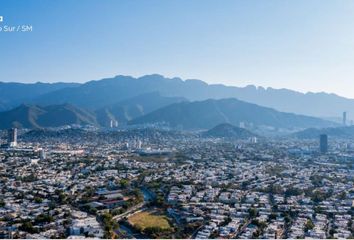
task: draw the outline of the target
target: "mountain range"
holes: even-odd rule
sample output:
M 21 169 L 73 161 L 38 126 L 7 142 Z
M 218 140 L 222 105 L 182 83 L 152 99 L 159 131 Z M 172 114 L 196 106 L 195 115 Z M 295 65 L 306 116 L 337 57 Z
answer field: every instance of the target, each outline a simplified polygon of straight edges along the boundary
M 144 115 L 167 105 L 178 102 L 187 101 L 185 98 L 177 97 L 165 97 L 161 96 L 158 92 L 153 92 L 140 95 L 126 100 L 113 104 L 95 110 L 95 115 L 96 113 L 98 123 L 102 126 L 109 127 L 111 120 L 116 121 L 120 124 L 125 124 L 129 121 L 136 118 Z
M 246 139 L 257 136 L 253 133 L 245 129 L 237 127 L 233 125 L 227 123 L 223 123 L 218 125 L 211 129 L 205 132 L 203 132 L 202 136 L 207 137 L 227 138 L 232 139 Z
M 329 136 L 329 137 L 342 138 L 346 138 L 346 139 L 350 138 L 354 139 L 354 126 L 348 126 L 344 127 L 340 127 L 320 128 L 311 128 L 300 131 L 293 134 L 291 135 L 293 136 L 300 139 L 318 139 L 321 134 L 325 134 Z
M 39 83 L 41 82 L 30 84 L 18 83 L 14 83 L 10 82 L 8 83 L 0 82 L 0 111 L 8 110 L 17 106 L 23 103 L 28 103 L 39 96 L 65 88 L 68 88 L 80 86 L 80 84 L 76 83 Z
M 254 126 L 259 126 L 279 128 L 298 128 L 321 127 L 335 126 L 336 124 L 332 122 L 313 117 L 280 112 L 273 109 L 264 107 L 254 104 L 249 103 L 232 98 L 228 99 L 222 99 L 218 100 L 212 99 L 201 101 L 175 103 L 159 109 L 143 116 L 132 120 L 128 124 L 145 124 L 162 123 L 167 124 L 171 127 L 175 127 L 187 130 L 209 129 L 219 124 L 228 123 L 238 126 L 242 122 L 251 124 Z
M 43 106 L 23 104 L 18 107 L 8 111 L 0 112 L 0 129 L 7 129 L 12 127 L 23 128 L 38 128 L 55 127 L 59 127 L 64 125 L 79 124 L 83 124 L 98 125 L 96 119 L 95 115 L 83 109 L 68 104 L 58 105 Z
M 343 111 L 349 111 L 354 108 L 354 100 L 338 96 L 334 94 L 320 93 L 302 93 L 286 89 L 279 89 L 256 87 L 251 85 L 246 87 L 234 87 L 217 84 L 208 84 L 199 80 L 183 80 L 179 78 L 166 78 L 160 75 L 155 74 L 136 78 L 128 76 L 118 76 L 111 78 L 87 82 L 83 84 L 71 83 L 59 83 L 51 84 L 41 83 L 31 84 L 9 83 L 0 83 L 0 110 L 8 110 L 22 103 L 28 103 L 40 105 L 55 105 L 67 103 L 88 109 L 95 110 L 144 94 L 154 92 L 159 92 L 162 96 L 183 98 L 193 101 L 200 101 L 212 98 L 212 99 L 235 98 L 248 102 L 276 109 L 277 111 L 289 112 L 319 117 L 340 117 Z
M 187 101 L 183 98 L 173 97 L 164 97 L 156 92 L 145 94 L 114 104 L 106 106 L 93 111 L 92 110 L 78 107 L 71 104 L 65 104 L 41 106 L 32 104 L 23 104 L 11 110 L 0 112 L 0 129 L 5 129 L 15 126 L 21 128 L 34 128 L 57 127 L 64 125 L 78 124 L 87 125 L 87 124 L 96 126 L 109 127 L 112 120 L 124 125 L 130 120 L 136 118 L 160 108 L 176 102 Z
M 94 111 L 82 108 L 69 104 L 52 105 L 44 106 L 25 104 L 11 110 L 0 112 L 0 129 L 4 129 L 12 127 L 27 128 L 37 128 L 56 127 L 74 124 L 89 125 L 105 127 L 109 127 L 111 120 L 117 121 L 121 126 L 126 124 L 135 125 L 142 125 L 162 123 L 168 124 L 171 128 L 181 128 L 184 130 L 196 130 L 209 129 L 219 124 L 228 123 L 238 126 L 242 122 L 246 123 L 255 127 L 268 127 L 294 129 L 313 127 L 324 127 L 335 126 L 335 123 L 317 118 L 287 113 L 279 112 L 273 109 L 264 107 L 234 99 L 227 99 L 198 101 L 190 102 L 182 98 L 174 97 L 164 97 L 156 93 L 145 94 L 120 102 L 116 104 L 107 106 Z

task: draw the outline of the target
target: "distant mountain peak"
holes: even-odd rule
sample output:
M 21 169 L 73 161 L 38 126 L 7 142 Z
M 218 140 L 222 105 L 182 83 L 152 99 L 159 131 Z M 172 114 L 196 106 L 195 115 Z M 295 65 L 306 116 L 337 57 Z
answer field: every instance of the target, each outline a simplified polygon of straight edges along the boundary
M 214 126 L 227 122 L 234 125 L 238 125 L 242 122 L 245 122 L 255 126 L 266 126 L 278 128 L 298 128 L 335 126 L 337 124 L 317 118 L 287 113 L 279 112 L 273 109 L 231 98 L 226 99 L 209 99 L 201 101 L 175 103 L 150 113 L 146 115 L 130 121 L 130 124 L 147 124 L 166 123 L 173 127 L 181 127 L 184 129 L 209 129 Z
M 202 135 L 206 137 L 212 137 L 225 138 L 242 139 L 246 139 L 251 137 L 255 137 L 256 135 L 249 131 L 245 129 L 237 127 L 229 123 L 222 123 L 203 133 Z
M 11 110 L 3 112 L 0 112 L 0 129 L 6 129 L 10 128 L 14 126 L 21 128 L 36 128 L 55 127 L 59 127 L 64 125 L 79 124 L 85 125 L 86 124 L 93 125 L 97 125 L 96 119 L 94 115 L 87 111 L 74 106 L 70 104 L 66 104 L 45 106 L 45 107 L 36 105 L 28 104 L 23 104 Z

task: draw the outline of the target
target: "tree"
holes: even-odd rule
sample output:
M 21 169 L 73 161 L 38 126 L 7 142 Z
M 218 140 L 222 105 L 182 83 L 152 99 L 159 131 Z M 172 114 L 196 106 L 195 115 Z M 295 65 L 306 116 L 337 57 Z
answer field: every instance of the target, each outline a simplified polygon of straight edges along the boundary
M 43 214 L 43 213 L 39 215 L 35 218 L 35 222 L 36 224 L 41 223 L 48 223 L 53 221 L 54 220 L 53 217 L 48 214 Z
M 104 238 L 114 238 L 115 236 L 115 232 L 113 231 L 119 227 L 118 223 L 114 220 L 112 215 L 110 213 L 106 212 L 100 216 L 100 218 L 103 224 L 105 233 L 104 234 Z
M 257 209 L 253 208 L 250 208 L 248 212 L 249 212 L 250 218 L 252 218 L 256 217 L 258 213 Z
M 258 227 L 261 229 L 262 232 L 267 226 L 267 223 L 263 221 L 259 221 Z
M 125 211 L 121 208 L 116 208 L 118 209 L 113 209 L 111 212 L 112 215 L 115 216 L 123 213 Z
M 43 199 L 39 197 L 35 197 L 34 199 L 35 203 L 38 203 L 39 204 L 43 202 Z
M 22 231 L 24 231 L 32 234 L 40 232 L 36 229 L 35 229 L 30 221 L 27 220 L 25 221 L 20 225 L 19 229 Z
M 139 203 L 144 201 L 144 196 L 142 192 L 137 188 L 135 189 L 134 189 L 132 193 L 135 197 L 136 198 L 136 202 Z
M 340 199 L 341 200 L 345 200 L 346 198 L 346 192 L 344 191 L 342 192 L 338 195 L 339 200 Z
M 297 196 L 302 194 L 303 192 L 302 190 L 298 188 L 291 187 L 289 188 L 285 191 L 285 195 L 288 196 Z
M 253 232 L 252 237 L 254 238 L 258 238 L 260 235 L 260 231 L 256 230 L 257 231 Z
M 310 230 L 314 228 L 314 225 L 311 219 L 308 219 L 305 225 L 305 231 L 308 232 L 306 231 Z
M 160 227 L 156 226 L 152 227 L 148 227 L 143 230 L 144 233 L 154 238 L 161 238 L 162 234 L 166 233 L 170 231 L 170 229 L 164 229 Z M 163 238 L 165 238 L 164 236 Z
M 274 220 L 277 218 L 277 214 L 273 212 L 269 215 L 269 219 Z
M 324 193 L 318 190 L 314 191 L 311 197 L 311 198 L 313 201 L 319 203 L 317 202 L 321 202 L 324 201 L 326 197 Z
M 129 184 L 129 180 L 127 179 L 121 179 L 120 182 L 119 181 L 121 187 L 123 188 L 127 188 L 127 187 Z

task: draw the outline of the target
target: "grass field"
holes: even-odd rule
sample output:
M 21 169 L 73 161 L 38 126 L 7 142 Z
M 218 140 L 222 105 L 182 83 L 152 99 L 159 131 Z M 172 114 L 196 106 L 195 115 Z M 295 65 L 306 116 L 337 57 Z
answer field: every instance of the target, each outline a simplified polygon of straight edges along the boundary
M 166 230 L 171 228 L 166 216 L 154 211 L 144 211 L 135 214 L 128 218 L 129 223 L 134 226 L 134 227 L 143 231 L 147 228 L 152 227 L 159 227 L 160 229 L 164 229 Z

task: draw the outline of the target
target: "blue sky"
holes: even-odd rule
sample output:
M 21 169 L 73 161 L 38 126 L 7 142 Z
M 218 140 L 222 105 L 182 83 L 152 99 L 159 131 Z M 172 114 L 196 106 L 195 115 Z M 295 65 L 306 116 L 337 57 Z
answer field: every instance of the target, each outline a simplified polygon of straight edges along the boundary
M 311 91 L 324 91 L 354 98 L 354 1 L 348 0 L 300 0 L 286 1 L 224 0 L 220 1 L 210 0 L 71 0 L 50 1 L 46 0 L 0 0 L 0 16 L 4 16 L 4 21 L 0 26 L 24 24 L 33 25 L 33 33 L 16 33 L 0 32 L 0 81 L 32 82 L 41 81 L 47 82 L 66 81 L 80 82 L 123 74 L 136 76 L 157 73 L 170 77 L 175 77 L 200 79 L 210 83 L 223 83 L 227 85 L 243 86 L 251 84 L 267 87 L 288 88 L 304 92 Z

